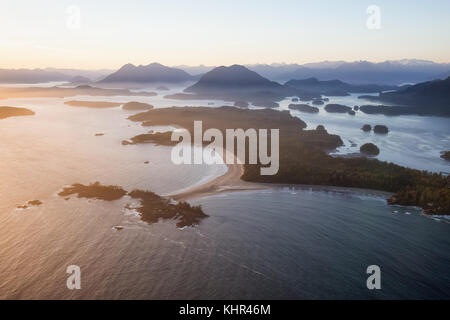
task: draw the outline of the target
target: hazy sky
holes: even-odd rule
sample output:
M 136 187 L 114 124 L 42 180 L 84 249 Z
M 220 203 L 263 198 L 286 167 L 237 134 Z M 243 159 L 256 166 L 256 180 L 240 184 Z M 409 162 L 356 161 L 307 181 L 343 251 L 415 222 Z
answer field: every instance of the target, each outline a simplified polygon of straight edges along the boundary
M 287 62 L 304 63 L 325 60 L 360 60 L 383 61 L 389 59 L 414 58 L 450 63 L 450 1 L 446 0 L 388 0 L 343 0 L 337 1 L 267 0 L 208 0 L 120 1 L 44 0 L 38 1 L 0 0 L 0 68 L 37 67 L 116 68 L 126 63 L 143 64 L 158 62 L 168 65 L 218 65 Z M 369 29 L 366 24 L 369 16 L 366 11 L 370 5 L 377 5 L 381 11 L 381 29 Z M 76 18 L 78 9 L 80 13 L 79 25 Z

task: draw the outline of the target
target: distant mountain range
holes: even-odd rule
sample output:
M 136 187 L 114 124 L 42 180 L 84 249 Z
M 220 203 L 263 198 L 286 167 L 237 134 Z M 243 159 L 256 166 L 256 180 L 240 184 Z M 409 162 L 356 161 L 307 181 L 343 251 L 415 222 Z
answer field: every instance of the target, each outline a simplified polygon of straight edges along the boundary
M 366 85 L 355 85 L 349 84 L 339 80 L 334 80 L 320 81 L 316 78 L 309 78 L 302 80 L 291 80 L 285 83 L 285 85 L 289 86 L 316 94 L 320 95 L 335 96 L 345 96 L 350 94 L 348 93 L 376 93 L 389 90 L 396 90 L 400 88 L 398 86 L 384 85 L 364 84 Z
M 266 78 L 273 80 L 284 80 L 283 77 L 285 74 L 292 73 L 302 66 L 298 64 L 269 64 L 271 65 L 265 64 L 254 64 L 252 65 L 245 65 L 249 70 L 254 71 Z M 285 80 L 290 80 L 289 78 Z
M 326 65 L 330 65 L 330 62 L 316 64 L 303 65 L 294 71 L 278 75 L 278 80 L 303 79 L 315 77 L 320 80 L 331 80 L 336 79 L 355 84 L 366 84 L 370 83 L 379 84 L 389 84 L 396 85 L 408 83 L 416 83 L 439 78 L 446 73 L 450 71 L 450 64 L 442 64 L 429 61 L 419 60 L 406 60 L 388 61 L 378 63 L 374 63 L 366 61 L 337 63 L 331 67 Z
M 316 78 L 320 80 L 332 80 L 337 79 L 354 84 L 379 84 L 398 85 L 408 83 L 415 83 L 437 79 L 446 79 L 450 74 L 450 63 L 436 63 L 428 60 L 408 59 L 402 60 L 393 60 L 376 63 L 365 61 L 346 62 L 344 61 L 324 61 L 315 63 L 297 64 L 286 64 L 282 63 L 266 64 L 255 64 L 245 65 L 248 69 L 256 72 L 262 76 L 275 81 L 284 81 L 312 78 Z M 201 65 L 197 67 L 179 66 L 179 68 L 184 70 L 191 74 L 196 75 L 210 71 L 214 67 Z
M 303 64 L 255 64 L 246 66 L 249 70 L 254 71 L 266 78 L 275 81 L 281 81 L 298 80 L 310 78 L 316 78 L 321 81 L 338 79 L 351 84 L 383 84 L 394 85 L 423 82 L 435 79 L 446 79 L 450 74 L 450 63 L 437 63 L 425 60 L 405 59 L 404 60 L 388 61 L 377 63 L 365 61 L 352 62 L 336 61 L 327 61 Z M 176 83 L 199 80 L 200 76 L 212 70 L 214 66 L 188 66 L 168 67 L 155 62 L 146 66 L 127 64 L 116 71 L 106 69 L 96 70 L 64 69 L 53 68 L 39 69 L 0 69 L 0 83 L 35 83 L 55 81 L 69 81 L 75 77 L 84 77 L 94 82 L 99 80 L 106 83 L 119 82 L 152 83 Z
M 398 107 L 382 106 L 362 106 L 361 109 L 363 112 L 375 114 L 376 113 L 390 115 L 410 114 L 425 115 L 450 116 L 450 77 L 444 80 L 435 80 L 421 83 L 398 90 L 398 91 L 382 93 L 377 96 L 362 96 L 360 98 L 387 103 L 402 105 Z
M 217 66 L 207 66 L 203 65 L 193 66 L 184 65 L 180 65 L 178 66 L 173 66 L 173 68 L 175 68 L 180 69 L 185 71 L 191 75 L 196 76 L 205 74 L 205 73 L 210 71 L 216 67 Z
M 0 83 L 18 83 L 29 84 L 50 82 L 57 81 L 72 81 L 72 79 L 79 79 L 83 78 L 88 81 L 97 80 L 105 76 L 112 71 L 108 70 L 91 70 L 69 69 L 48 68 L 44 69 L 0 69 Z
M 125 65 L 115 72 L 109 75 L 99 82 L 103 83 L 178 83 L 195 80 L 197 78 L 189 74 L 185 71 L 180 69 L 168 67 L 158 63 L 152 63 L 146 66 L 142 65 L 136 66 L 132 64 L 127 64 Z
M 110 69 L 87 70 L 83 69 L 53 68 L 46 68 L 45 71 L 49 71 L 58 72 L 63 74 L 67 76 L 71 79 L 77 77 L 82 77 L 89 80 L 90 81 L 97 81 L 102 79 L 113 72 L 115 71 Z
M 70 79 L 71 77 L 60 72 L 56 71 L 48 71 L 41 69 L 0 69 L 0 83 L 36 83 L 56 81 L 65 81 Z

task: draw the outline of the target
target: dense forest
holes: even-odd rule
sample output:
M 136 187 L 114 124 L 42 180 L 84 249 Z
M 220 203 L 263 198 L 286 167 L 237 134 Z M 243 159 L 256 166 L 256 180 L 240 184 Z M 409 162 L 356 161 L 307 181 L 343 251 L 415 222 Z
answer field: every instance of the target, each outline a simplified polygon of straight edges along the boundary
M 363 188 L 393 192 L 394 194 L 387 202 L 391 204 L 409 205 L 422 207 L 425 213 L 434 214 L 450 214 L 450 178 L 434 173 L 406 168 L 395 164 L 367 158 L 345 158 L 333 157 L 321 150 L 306 145 L 293 137 L 280 137 L 280 168 L 277 174 L 273 176 L 264 176 L 260 175 L 259 165 L 245 165 L 245 171 L 242 180 L 272 183 L 283 183 L 321 185 Z

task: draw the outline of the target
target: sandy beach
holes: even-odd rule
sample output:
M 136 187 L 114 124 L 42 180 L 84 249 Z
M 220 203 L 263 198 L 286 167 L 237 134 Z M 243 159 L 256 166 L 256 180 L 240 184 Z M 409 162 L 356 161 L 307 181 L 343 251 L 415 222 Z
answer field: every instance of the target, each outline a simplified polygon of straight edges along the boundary
M 347 193 L 357 195 L 368 196 L 386 199 L 390 198 L 393 194 L 393 193 L 378 190 L 357 188 L 320 185 L 290 184 L 274 183 L 264 183 L 252 182 L 241 180 L 241 177 L 244 172 L 244 164 L 236 164 L 236 156 L 232 153 L 227 151 L 227 156 L 231 155 L 234 159 L 234 164 L 226 164 L 228 169 L 224 174 L 208 182 L 177 193 L 167 195 L 166 197 L 178 201 L 185 201 L 190 199 L 208 196 L 226 192 L 246 191 L 267 189 L 288 188 L 299 189 L 322 192 Z
M 265 189 L 269 187 L 264 184 L 244 181 L 240 179 L 244 172 L 244 168 L 243 164 L 236 164 L 236 158 L 233 154 L 234 160 L 234 164 L 227 164 L 228 169 L 226 173 L 206 183 L 176 194 L 173 194 L 166 196 L 177 201 L 183 201 L 199 197 L 207 196 L 224 192 Z

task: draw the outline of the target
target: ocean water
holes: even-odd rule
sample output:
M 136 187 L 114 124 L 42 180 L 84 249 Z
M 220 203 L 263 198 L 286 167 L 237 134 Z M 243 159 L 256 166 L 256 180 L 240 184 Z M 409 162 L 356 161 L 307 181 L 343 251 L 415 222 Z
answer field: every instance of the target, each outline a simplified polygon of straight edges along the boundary
M 362 94 L 352 94 L 345 97 L 327 97 L 331 100 L 323 106 L 315 106 L 319 108 L 319 114 L 308 114 L 290 109 L 291 114 L 304 120 L 307 124 L 307 129 L 314 129 L 319 125 L 324 125 L 328 132 L 339 135 L 345 144 L 334 153 L 339 154 L 349 154 L 358 152 L 361 145 L 371 142 L 379 147 L 380 153 L 376 158 L 411 168 L 436 172 L 450 173 L 450 163 L 439 157 L 443 151 L 450 150 L 450 118 L 413 116 L 400 116 L 368 115 L 358 110 L 354 116 L 346 114 L 329 113 L 324 110 L 324 106 L 328 103 L 337 103 L 352 107 L 356 105 L 377 104 L 373 102 L 356 98 Z M 368 133 L 360 129 L 365 123 L 373 126 L 379 124 L 386 125 L 390 131 L 387 135 L 376 134 L 372 131 Z M 289 110 L 288 105 L 292 103 L 290 98 L 280 102 L 280 110 Z
M 448 271 L 450 260 L 450 224 L 421 215 L 416 208 L 389 208 L 382 199 L 354 194 L 290 189 L 282 189 L 222 194 L 190 201 L 201 205 L 210 216 L 194 228 L 175 229 L 175 222 L 164 222 L 148 225 L 135 216 L 122 210 L 125 201 L 110 202 L 54 199 L 43 207 L 21 212 L 14 211 L 2 215 L 0 271 L 2 275 L 0 298 L 84 299 L 339 299 L 441 299 L 450 297 L 450 275 Z M 381 291 L 371 291 L 366 288 L 366 270 L 369 265 L 378 265 L 381 269 Z M 78 265 L 81 269 L 81 290 L 67 290 L 66 285 L 66 269 L 68 265 Z M 116 231 L 111 227 L 117 224 L 124 225 L 124 230 Z
M 170 148 L 151 145 L 121 146 L 120 141 L 150 130 L 125 119 L 132 113 L 117 108 L 105 109 L 74 108 L 62 104 L 66 100 L 137 101 L 151 103 L 158 107 L 174 105 L 199 105 L 200 102 L 169 100 L 159 97 L 75 97 L 64 99 L 13 99 L 2 101 L 1 105 L 28 107 L 36 112 L 36 116 L 11 118 L 0 121 L 0 298 L 17 299 L 172 299 L 181 298 L 185 299 L 368 298 L 450 298 L 450 244 L 448 220 L 422 216 L 419 209 L 388 206 L 382 197 L 367 191 L 344 190 L 336 192 L 295 188 L 274 188 L 260 191 L 228 193 L 191 200 L 192 204 L 200 204 L 209 216 L 194 228 L 176 229 L 174 221 L 163 221 L 150 226 L 132 212 L 123 208 L 131 199 L 108 202 L 73 198 L 68 201 L 56 195 L 63 186 L 77 182 L 84 183 L 99 181 L 105 184 L 117 184 L 128 190 L 136 188 L 149 189 L 160 194 L 170 194 L 207 181 L 226 172 L 226 166 L 174 166 L 170 160 Z M 380 265 L 382 290 L 374 292 L 366 289 L 366 267 L 373 264 Z M 68 290 L 66 267 L 77 264 L 81 269 L 81 290 Z M 353 132 L 352 124 L 346 132 L 342 127 L 345 121 L 333 116 L 328 117 L 321 112 L 328 131 L 341 130 L 346 134 Z M 431 134 L 432 148 L 438 143 L 434 139 L 446 130 L 426 121 L 416 126 Z M 33 199 L 41 200 L 43 205 L 23 210 L 15 208 Z M 409 158 L 413 167 L 419 167 L 424 161 L 409 154 L 398 159 Z M 417 142 L 406 139 L 405 143 L 412 149 Z M 223 101 L 213 101 L 212 107 L 222 105 Z M 120 231 L 113 229 L 117 224 L 125 227 Z M 159 127 L 152 129 L 162 131 L 169 128 Z M 304 118 L 310 126 L 315 121 Z M 105 133 L 97 138 L 94 133 Z

